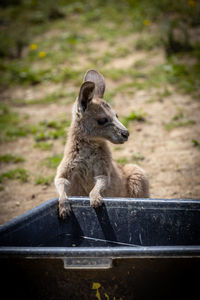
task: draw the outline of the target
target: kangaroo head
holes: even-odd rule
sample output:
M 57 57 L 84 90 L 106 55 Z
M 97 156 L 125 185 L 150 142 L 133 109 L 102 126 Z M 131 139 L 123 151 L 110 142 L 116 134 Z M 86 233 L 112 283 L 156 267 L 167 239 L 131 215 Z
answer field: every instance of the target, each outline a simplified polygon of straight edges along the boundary
M 116 113 L 107 102 L 103 100 L 103 97 L 105 89 L 105 82 L 103 76 L 94 70 L 89 70 L 84 77 L 84 81 L 80 89 L 79 95 L 75 105 L 75 110 L 74 116 L 77 121 L 78 118 L 79 125 L 83 129 L 83 133 L 88 139 L 97 140 L 108 140 L 115 144 L 119 144 L 123 143 L 128 140 L 129 133 L 126 127 L 119 121 Z

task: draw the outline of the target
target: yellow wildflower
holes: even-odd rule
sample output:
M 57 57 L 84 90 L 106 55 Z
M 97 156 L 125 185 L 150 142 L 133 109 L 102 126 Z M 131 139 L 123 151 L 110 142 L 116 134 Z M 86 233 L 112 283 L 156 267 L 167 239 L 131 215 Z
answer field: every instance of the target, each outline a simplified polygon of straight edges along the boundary
M 143 21 L 143 24 L 146 26 L 150 26 L 151 23 L 150 20 L 146 19 Z
M 32 44 L 28 47 L 31 48 L 29 49 L 33 51 L 37 49 L 37 45 L 36 44 Z
M 188 2 L 189 6 L 194 7 L 196 3 L 195 2 L 194 0 L 189 0 Z
M 38 54 L 39 57 L 42 58 L 46 56 L 46 52 L 42 51 L 41 50 Z

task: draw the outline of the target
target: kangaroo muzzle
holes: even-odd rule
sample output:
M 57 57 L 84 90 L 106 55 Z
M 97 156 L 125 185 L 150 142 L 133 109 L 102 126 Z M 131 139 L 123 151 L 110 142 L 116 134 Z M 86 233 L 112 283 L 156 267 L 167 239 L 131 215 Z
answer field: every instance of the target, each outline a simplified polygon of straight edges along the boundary
M 129 132 L 125 126 L 116 118 L 115 118 L 113 123 L 115 134 L 114 142 L 117 143 L 123 143 L 127 141 L 129 136 Z

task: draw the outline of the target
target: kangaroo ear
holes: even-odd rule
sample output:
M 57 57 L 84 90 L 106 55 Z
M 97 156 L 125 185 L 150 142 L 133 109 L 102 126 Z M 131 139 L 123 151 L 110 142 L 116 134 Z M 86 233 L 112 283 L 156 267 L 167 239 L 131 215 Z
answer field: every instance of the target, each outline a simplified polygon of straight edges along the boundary
M 80 89 L 79 95 L 78 97 L 78 101 L 82 111 L 84 112 L 86 109 L 88 104 L 92 99 L 94 95 L 95 86 L 94 82 L 89 81 L 85 81 L 82 85 Z
M 105 81 L 103 76 L 95 70 L 88 70 L 84 78 L 84 82 L 89 81 L 94 82 L 95 84 L 95 89 L 94 94 L 99 97 L 102 98 L 103 98 L 104 93 L 105 89 Z

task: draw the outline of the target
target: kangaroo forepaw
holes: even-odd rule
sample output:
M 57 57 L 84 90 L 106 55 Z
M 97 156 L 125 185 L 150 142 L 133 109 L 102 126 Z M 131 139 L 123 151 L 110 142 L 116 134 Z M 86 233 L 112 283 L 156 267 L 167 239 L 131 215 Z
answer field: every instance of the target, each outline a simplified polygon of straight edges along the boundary
M 71 211 L 71 207 L 69 202 L 68 199 L 59 199 L 59 217 L 63 219 L 67 218 L 70 215 Z
M 103 199 L 101 195 L 99 194 L 97 195 L 90 195 L 90 205 L 94 208 L 100 207 L 103 203 Z

